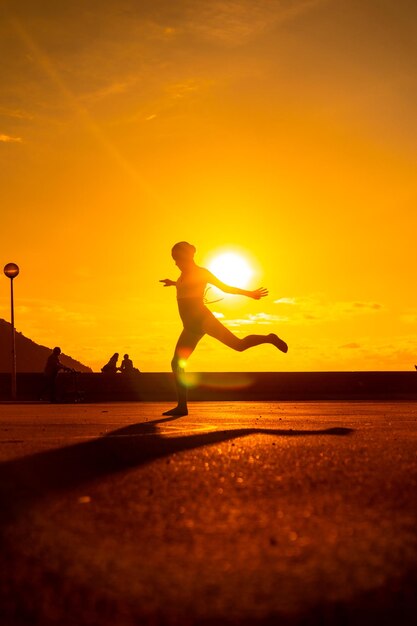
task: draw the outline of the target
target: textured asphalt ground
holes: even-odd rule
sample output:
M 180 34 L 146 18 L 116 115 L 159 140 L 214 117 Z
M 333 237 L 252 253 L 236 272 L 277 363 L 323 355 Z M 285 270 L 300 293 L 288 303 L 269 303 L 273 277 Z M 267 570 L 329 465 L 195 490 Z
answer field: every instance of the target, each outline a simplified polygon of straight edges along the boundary
M 43 626 L 99 626 L 324 625 L 416 624 L 417 606 L 417 403 L 250 403 L 192 403 L 189 417 L 162 419 L 166 404 L 150 403 L 75 405 L 0 404 L 0 484 L 1 514 L 0 622 L 2 626 L 38 625 Z

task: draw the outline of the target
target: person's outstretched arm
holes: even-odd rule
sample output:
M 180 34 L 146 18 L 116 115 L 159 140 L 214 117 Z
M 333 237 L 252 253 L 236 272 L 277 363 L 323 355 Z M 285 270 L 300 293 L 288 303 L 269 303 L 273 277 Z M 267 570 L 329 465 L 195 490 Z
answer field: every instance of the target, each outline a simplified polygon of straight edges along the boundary
M 163 287 L 176 286 L 177 282 L 170 279 L 163 279 L 158 282 L 164 283 Z
M 207 269 L 207 282 L 213 285 L 218 288 L 222 291 L 226 293 L 237 295 L 241 295 L 252 298 L 258 300 L 263 297 L 267 296 L 269 292 L 266 288 L 261 288 L 254 290 L 245 290 L 225 284 L 210 272 Z

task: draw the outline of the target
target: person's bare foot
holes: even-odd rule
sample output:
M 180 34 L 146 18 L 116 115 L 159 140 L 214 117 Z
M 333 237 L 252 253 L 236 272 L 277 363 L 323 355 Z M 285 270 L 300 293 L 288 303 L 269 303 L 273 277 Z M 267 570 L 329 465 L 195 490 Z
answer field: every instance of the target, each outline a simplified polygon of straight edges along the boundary
M 276 347 L 281 351 L 285 353 L 288 351 L 288 345 L 274 333 L 271 333 L 269 336 L 272 344 Z
M 162 415 L 167 416 L 183 416 L 188 415 L 188 411 L 187 407 L 182 407 L 178 405 L 178 406 L 174 408 L 164 412 L 163 413 Z

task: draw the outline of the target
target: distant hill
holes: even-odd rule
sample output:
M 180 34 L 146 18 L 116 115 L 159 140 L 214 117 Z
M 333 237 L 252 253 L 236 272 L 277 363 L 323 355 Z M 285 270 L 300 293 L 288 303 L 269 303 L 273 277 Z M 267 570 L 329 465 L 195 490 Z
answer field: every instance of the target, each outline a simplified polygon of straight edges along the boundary
M 52 349 L 35 343 L 20 332 L 16 332 L 16 362 L 17 372 L 43 372 L 47 358 L 51 353 Z M 0 318 L 0 372 L 10 372 L 11 352 L 11 324 Z M 82 372 L 92 372 L 91 368 L 64 354 L 61 354 L 60 359 L 63 364 L 76 370 Z

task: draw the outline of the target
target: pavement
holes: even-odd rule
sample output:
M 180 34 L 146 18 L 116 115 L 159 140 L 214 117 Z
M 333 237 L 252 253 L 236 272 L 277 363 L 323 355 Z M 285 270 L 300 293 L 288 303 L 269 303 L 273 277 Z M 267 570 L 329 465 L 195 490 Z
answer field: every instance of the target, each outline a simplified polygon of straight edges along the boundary
M 46 626 L 229 626 L 404 625 L 414 625 L 417 613 L 417 403 L 192 402 L 188 417 L 164 419 L 160 414 L 170 406 L 159 403 L 123 403 L 82 405 L 0 404 L 0 537 L 2 554 L 0 573 L 0 626 Z

